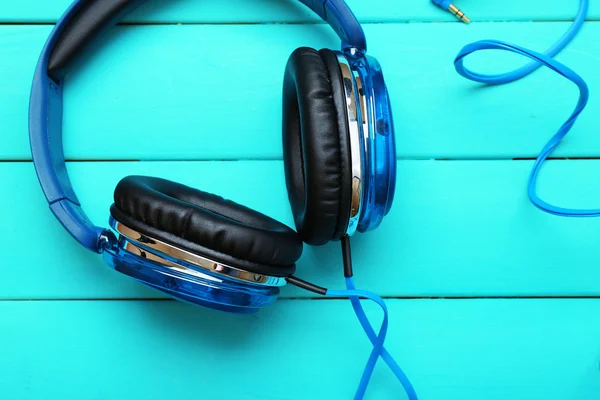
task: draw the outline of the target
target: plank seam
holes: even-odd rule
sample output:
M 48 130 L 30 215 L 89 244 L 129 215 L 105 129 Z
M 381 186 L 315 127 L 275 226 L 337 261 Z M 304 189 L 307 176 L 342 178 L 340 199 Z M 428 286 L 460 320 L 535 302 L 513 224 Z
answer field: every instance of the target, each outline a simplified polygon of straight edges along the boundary
M 319 21 L 304 20 L 306 21 L 244 21 L 236 22 L 232 21 L 200 22 L 182 22 L 160 21 L 131 21 L 118 23 L 118 26 L 200 26 L 204 25 L 211 26 L 244 25 L 327 25 L 323 22 Z M 388 20 L 371 20 L 361 21 L 362 25 L 402 24 L 413 24 L 417 23 L 422 24 L 463 24 L 459 21 L 441 20 L 433 19 L 429 20 L 407 19 L 392 19 Z M 496 23 L 500 24 L 507 23 L 562 23 L 573 22 L 573 19 L 515 19 L 513 20 L 493 19 L 480 20 L 472 21 L 471 24 L 490 23 Z M 54 26 L 56 22 L 38 21 L 0 21 L 0 26 L 18 26 L 22 25 L 27 26 Z M 600 18 L 593 17 L 586 20 L 586 23 L 600 22 Z
M 274 158 L 270 157 L 258 158 L 219 159 L 154 159 L 148 160 L 144 159 L 66 159 L 66 162 L 75 164 L 80 163 L 135 163 L 139 162 L 148 163 L 181 163 L 188 162 L 192 163 L 203 162 L 242 162 L 255 161 L 260 162 L 279 161 L 283 161 L 282 158 Z M 398 157 L 396 161 L 428 161 L 451 162 L 459 162 L 463 161 L 472 162 L 491 161 L 489 162 L 502 161 L 535 161 L 537 157 L 493 157 L 483 158 L 471 157 L 456 158 Z M 574 157 L 568 156 L 566 157 L 550 157 L 546 159 L 552 161 L 595 161 L 600 160 L 600 156 L 576 156 Z M 32 163 L 32 159 L 1 159 L 0 163 Z
M 581 300 L 600 299 L 600 295 L 584 295 L 530 296 L 524 296 L 430 296 L 380 296 L 385 300 L 400 300 L 404 301 L 419 300 L 449 300 L 453 301 L 472 300 Z M 39 299 L 0 299 L 0 303 L 3 302 L 70 302 L 75 301 L 84 302 L 132 302 L 136 301 L 141 302 L 177 302 L 177 300 L 166 298 L 41 298 Z M 348 301 L 348 299 L 339 297 L 282 297 L 277 301 Z

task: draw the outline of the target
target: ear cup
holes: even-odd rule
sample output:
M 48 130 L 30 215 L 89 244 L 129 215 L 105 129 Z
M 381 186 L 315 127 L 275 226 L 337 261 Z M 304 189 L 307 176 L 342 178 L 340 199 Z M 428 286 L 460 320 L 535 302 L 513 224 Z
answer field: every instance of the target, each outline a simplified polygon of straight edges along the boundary
M 313 245 L 321 245 L 331 240 L 338 240 L 345 234 L 350 216 L 352 174 L 350 160 L 350 144 L 345 97 L 341 72 L 336 56 L 330 49 L 318 51 L 304 47 L 296 50 L 290 56 L 285 71 L 283 90 L 283 152 L 288 195 L 294 217 L 297 230 L 304 242 Z
M 273 276 L 289 276 L 295 272 L 295 263 L 302 253 L 302 241 L 293 230 L 281 223 L 256 211 L 214 195 L 163 179 L 140 176 L 129 176 L 120 181 L 114 192 L 114 203 L 110 209 L 112 217 L 129 227 L 154 238 L 199 255 L 248 271 Z

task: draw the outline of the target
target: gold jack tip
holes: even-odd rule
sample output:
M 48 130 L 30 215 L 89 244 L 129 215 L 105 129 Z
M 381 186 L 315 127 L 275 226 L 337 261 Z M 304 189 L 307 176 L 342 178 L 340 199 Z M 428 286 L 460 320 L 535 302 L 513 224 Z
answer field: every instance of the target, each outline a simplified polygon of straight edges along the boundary
M 470 19 L 459 9 L 453 5 L 451 4 L 449 7 L 449 9 L 456 17 L 460 19 L 464 22 L 466 23 L 470 23 Z

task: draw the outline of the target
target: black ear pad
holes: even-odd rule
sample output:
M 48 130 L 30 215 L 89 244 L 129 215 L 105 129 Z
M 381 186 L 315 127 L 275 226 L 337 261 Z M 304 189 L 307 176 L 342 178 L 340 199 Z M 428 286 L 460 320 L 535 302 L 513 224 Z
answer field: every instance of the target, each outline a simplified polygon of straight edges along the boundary
M 296 50 L 291 54 L 286 67 L 283 88 L 283 152 L 288 195 L 298 232 L 304 241 L 312 245 L 320 245 L 332 240 L 338 240 L 344 235 L 349 221 L 351 200 L 352 184 L 349 135 L 345 97 L 341 72 L 336 55 L 330 50 L 317 51 L 313 49 L 303 47 Z
M 256 211 L 214 195 L 163 179 L 139 176 L 129 176 L 120 181 L 114 192 L 114 203 L 110 209 L 112 217 L 129 227 L 154 238 L 216 261 L 252 272 L 279 277 L 292 275 L 295 270 L 295 263 L 302 253 L 302 241 L 293 230 L 281 223 Z

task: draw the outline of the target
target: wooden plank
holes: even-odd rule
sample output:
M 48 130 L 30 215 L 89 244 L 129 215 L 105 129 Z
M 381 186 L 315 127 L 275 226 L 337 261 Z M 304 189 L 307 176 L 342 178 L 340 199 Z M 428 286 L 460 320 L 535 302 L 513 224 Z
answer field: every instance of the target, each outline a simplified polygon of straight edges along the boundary
M 281 159 L 281 83 L 287 56 L 300 44 L 316 47 L 337 47 L 337 40 L 328 28 L 305 25 L 196 25 L 192 26 L 135 26 L 115 29 L 107 43 L 68 76 L 65 97 L 65 149 L 69 159 Z M 577 98 L 576 87 L 546 69 L 522 81 L 505 86 L 482 89 L 458 76 L 453 70 L 452 60 L 461 45 L 474 40 L 489 37 L 513 41 L 542 50 L 566 29 L 568 23 L 494 24 L 378 24 L 366 26 L 373 54 L 378 56 L 384 68 L 393 102 L 397 132 L 398 156 L 404 158 L 498 158 L 533 157 L 568 116 Z M 21 160 L 30 159 L 27 124 L 29 90 L 37 55 L 50 29 L 46 26 L 0 26 L 0 46 L 13 56 L 0 60 L 0 86 L 5 94 L 0 99 L 0 129 L 4 135 L 0 159 Z M 594 54 L 600 53 L 600 22 L 586 24 L 579 38 L 558 58 L 585 76 L 591 88 L 600 87 L 600 69 Z M 565 143 L 557 152 L 557 156 L 600 157 L 600 136 L 596 134 L 595 116 L 600 113 L 600 102 L 592 95 L 589 105 Z M 480 70 L 497 71 L 517 65 L 521 62 L 502 53 L 484 57 L 475 57 L 467 62 Z
M 304 7 L 294 1 L 262 0 L 254 0 L 250 2 L 246 0 L 208 1 L 162 1 L 148 2 L 128 18 L 128 21 L 146 23 L 170 23 L 261 22 L 314 22 L 318 19 Z M 455 4 L 464 10 L 474 21 L 541 20 L 565 20 L 574 17 L 578 5 L 577 1 L 565 2 L 558 7 L 552 6 L 541 0 L 533 0 L 525 2 L 517 0 L 504 0 L 500 6 L 489 2 L 477 2 L 465 0 L 457 0 Z M 456 21 L 452 15 L 439 9 L 428 0 L 413 0 L 400 3 L 394 0 L 373 0 L 369 2 L 357 0 L 346 1 L 360 20 L 365 22 L 418 21 Z M 72 1 L 69 0 L 49 0 L 42 2 L 34 0 L 21 0 L 6 5 L 0 12 L 0 22 L 55 22 Z M 591 1 L 589 19 L 596 19 L 600 17 L 600 7 Z
M 393 209 L 377 230 L 353 237 L 353 255 L 358 285 L 386 296 L 594 296 L 600 295 L 600 255 L 597 244 L 600 219 L 570 219 L 551 216 L 535 209 L 526 198 L 526 182 L 532 162 L 518 161 L 404 161 L 399 163 L 396 200 Z M 47 207 L 30 163 L 0 163 L 0 177 L 5 195 L 0 197 L 3 227 L 0 231 L 1 248 L 3 277 L 0 281 L 0 297 L 7 299 L 99 298 L 154 298 L 162 296 L 107 268 L 99 256 L 88 252 L 75 243 L 54 219 Z M 95 223 L 106 226 L 115 183 L 128 174 L 143 174 L 164 177 L 235 200 L 293 226 L 285 189 L 282 163 L 278 161 L 241 161 L 237 162 L 188 162 L 70 163 L 68 167 L 81 202 Z M 544 199 L 566 206 L 597 207 L 600 202 L 600 188 L 585 183 L 600 180 L 600 161 L 552 161 L 543 169 L 539 191 Z M 296 275 L 328 287 L 343 286 L 339 243 L 331 243 L 317 248 L 306 246 Z M 302 297 L 310 294 L 288 288 L 283 293 L 283 297 Z
M 59 302 L 0 302 L 0 327 L 4 345 L 0 347 L 0 383 L 4 397 L 17 400 L 51 399 L 72 400 L 113 399 L 156 399 L 191 397 L 217 399 L 351 399 L 370 349 L 346 301 L 282 301 L 257 315 L 243 317 L 196 308 L 171 301 Z M 387 346 L 412 380 L 422 399 L 467 400 L 534 399 L 575 400 L 596 398 L 600 387 L 598 375 L 600 324 L 597 317 L 600 307 L 599 300 L 389 300 L 391 323 Z M 371 383 L 366 399 L 405 399 L 398 384 L 380 361 Z

